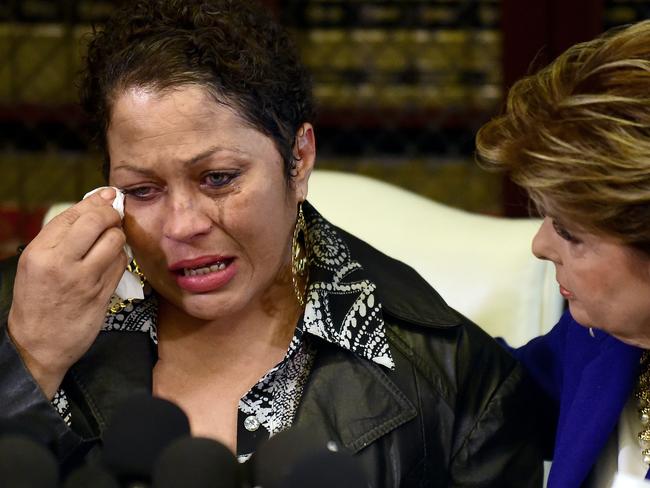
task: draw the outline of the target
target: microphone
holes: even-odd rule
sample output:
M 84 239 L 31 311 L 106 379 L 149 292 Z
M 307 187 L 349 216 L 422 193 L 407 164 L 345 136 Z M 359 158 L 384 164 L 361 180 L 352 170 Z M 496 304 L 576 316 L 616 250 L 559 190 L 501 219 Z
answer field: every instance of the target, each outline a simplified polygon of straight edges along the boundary
M 16 435 L 26 437 L 39 444 L 51 449 L 54 439 L 54 435 L 47 421 L 38 415 L 22 414 L 22 415 L 10 418 L 0 418 L 0 436 L 11 435 Z
M 146 394 L 138 394 L 123 402 L 116 410 L 105 432 L 103 458 L 104 463 L 118 478 L 123 483 L 146 483 L 150 481 L 154 463 L 164 449 L 176 439 L 190 434 L 189 420 L 181 408 L 169 401 Z
M 90 487 L 95 488 L 120 488 L 118 481 L 106 470 L 100 466 L 96 465 L 84 465 L 84 466 L 72 472 L 66 479 L 63 488 L 86 488 Z
M 211 439 L 201 438 L 184 437 L 176 440 L 167 447 L 160 456 L 154 467 L 152 481 L 152 488 L 237 488 L 241 486 L 238 473 L 239 466 L 235 457 L 230 450 L 220 443 Z
M 25 436 L 11 434 L 0 437 L 0 485 L 15 488 L 28 488 L 32 487 L 47 488 L 57 488 L 59 479 L 59 470 L 57 462 L 53 455 L 44 447 Z
M 350 454 L 343 451 L 334 441 L 324 442 L 316 440 L 305 431 L 293 428 L 277 434 L 261 446 L 251 459 L 253 478 L 253 486 L 261 488 L 303 488 L 307 486 L 311 488 L 367 488 L 369 484 L 366 477 L 356 459 Z

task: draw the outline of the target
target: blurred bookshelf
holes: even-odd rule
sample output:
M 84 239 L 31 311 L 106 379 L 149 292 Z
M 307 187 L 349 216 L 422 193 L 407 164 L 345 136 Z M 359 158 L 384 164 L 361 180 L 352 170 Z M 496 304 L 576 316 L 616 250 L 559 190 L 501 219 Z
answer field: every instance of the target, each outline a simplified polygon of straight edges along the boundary
M 404 187 L 447 204 L 477 212 L 500 214 L 504 212 L 502 177 L 478 170 L 473 161 L 475 131 L 501 108 L 505 87 L 524 73 L 542 46 L 554 45 L 547 52 L 552 55 L 572 38 L 548 41 L 547 37 L 557 32 L 573 34 L 590 14 L 598 22 L 580 35 L 592 36 L 603 28 L 637 21 L 650 16 L 650 1 L 596 0 L 572 0 L 576 5 L 555 0 L 262 0 L 291 32 L 312 75 L 319 108 L 316 124 L 318 167 L 366 174 Z M 0 242 L 10 242 L 5 249 L 30 238 L 34 230 L 28 216 L 38 217 L 52 201 L 78 199 L 88 188 L 102 183 L 98 170 L 100 158 L 89 141 L 84 115 L 78 107 L 75 81 L 83 54 L 83 40 L 93 24 L 100 25 L 120 2 L 104 0 L 6 0 L 0 3 L 0 208 Z M 16 213 L 26 216 L 23 220 L 12 217 Z
M 643 0 L 607 0 L 605 3 L 604 18 L 604 29 L 608 29 L 612 27 L 633 23 L 642 20 L 650 18 L 650 2 Z
M 496 0 L 441 0 L 437 1 L 403 0 L 396 2 L 376 0 L 288 0 L 275 3 L 279 18 L 293 33 L 305 63 L 313 74 L 315 95 L 319 103 L 317 133 L 320 167 L 366 174 L 401 186 L 447 204 L 478 212 L 499 213 L 501 208 L 500 178 L 477 170 L 472 159 L 475 132 L 498 108 L 502 98 L 500 15 L 500 2 Z
M 442 1 L 438 2 L 405 0 L 395 3 L 376 1 L 345 1 L 302 0 L 286 2 L 282 10 L 282 21 L 294 31 L 304 59 L 314 76 L 316 96 L 329 111 L 354 109 L 361 112 L 389 110 L 424 115 L 442 112 L 469 113 L 479 110 L 492 110 L 501 99 L 500 36 L 497 27 L 499 15 L 499 1 Z M 421 115 L 416 120 L 427 121 Z

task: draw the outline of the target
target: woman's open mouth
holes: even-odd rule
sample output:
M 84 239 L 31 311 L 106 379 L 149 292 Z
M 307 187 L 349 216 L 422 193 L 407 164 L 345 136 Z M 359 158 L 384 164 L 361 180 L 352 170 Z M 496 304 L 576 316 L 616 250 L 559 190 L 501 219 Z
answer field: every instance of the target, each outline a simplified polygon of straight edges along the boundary
M 213 272 L 224 270 L 227 266 L 226 262 L 222 261 L 212 265 L 196 268 L 183 268 L 182 271 L 185 276 L 194 276 L 207 274 Z
M 235 275 L 237 271 L 236 261 L 234 257 L 208 256 L 177 262 L 168 268 L 174 276 L 179 287 L 192 293 L 205 293 L 217 290 L 227 284 Z

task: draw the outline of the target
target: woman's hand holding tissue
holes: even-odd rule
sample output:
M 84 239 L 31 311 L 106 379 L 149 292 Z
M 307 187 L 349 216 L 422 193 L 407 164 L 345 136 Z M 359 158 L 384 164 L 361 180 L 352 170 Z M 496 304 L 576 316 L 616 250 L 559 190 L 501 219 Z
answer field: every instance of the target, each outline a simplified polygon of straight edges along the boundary
M 8 331 L 27 368 L 49 398 L 53 397 L 67 371 L 92 345 L 103 325 L 107 304 L 125 269 L 127 258 L 124 251 L 125 237 L 121 227 L 121 217 L 111 204 L 115 196 L 115 189 L 106 188 L 70 208 L 52 220 L 24 250 L 19 260 L 14 289 L 14 297 L 8 320 Z

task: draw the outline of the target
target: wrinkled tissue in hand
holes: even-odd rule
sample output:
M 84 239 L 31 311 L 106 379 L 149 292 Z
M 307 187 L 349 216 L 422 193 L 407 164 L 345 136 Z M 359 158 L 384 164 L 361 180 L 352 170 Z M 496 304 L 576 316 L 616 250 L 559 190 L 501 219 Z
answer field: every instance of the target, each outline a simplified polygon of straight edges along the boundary
M 144 297 L 140 277 L 126 269 L 119 282 L 114 294 L 123 300 L 134 299 L 143 299 Z M 112 204 L 113 208 L 117 211 L 122 219 L 124 218 L 124 204 L 125 194 L 118 189 L 113 187 L 116 192 L 116 196 Z M 130 262 L 133 258 L 133 254 L 127 243 L 123 248 Z M 98 191 L 107 187 L 100 187 L 89 192 L 84 196 L 84 200 Z

